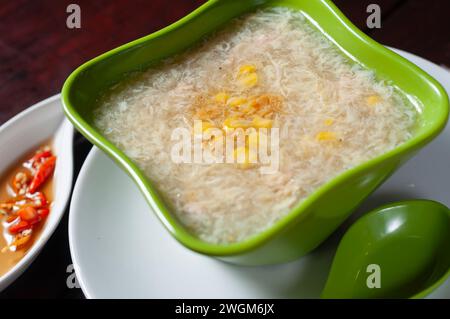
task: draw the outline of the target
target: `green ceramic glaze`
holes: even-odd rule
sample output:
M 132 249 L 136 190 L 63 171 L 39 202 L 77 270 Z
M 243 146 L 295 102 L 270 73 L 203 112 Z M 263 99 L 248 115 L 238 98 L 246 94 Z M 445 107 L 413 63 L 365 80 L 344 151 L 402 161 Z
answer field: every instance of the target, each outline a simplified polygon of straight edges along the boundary
M 450 274 L 450 210 L 443 205 L 436 202 L 424 200 L 417 200 L 391 204 L 377 209 L 360 218 L 347 232 L 341 240 L 334 259 L 329 277 L 322 295 L 323 298 L 423 298 L 445 281 Z M 376 278 L 378 270 L 368 269 L 369 265 L 377 265 L 380 277 Z M 367 287 L 367 278 L 373 275 L 369 280 L 372 288 Z M 372 286 L 379 279 L 379 288 Z
M 334 231 L 350 214 L 357 206 L 404 162 L 430 141 L 444 128 L 448 115 L 448 98 L 442 87 L 431 77 L 411 63 L 372 40 L 360 31 L 328 0 L 211 0 L 179 21 L 155 33 L 122 46 L 104 54 L 86 63 L 73 72 L 65 82 L 62 92 L 65 113 L 79 131 L 118 163 L 136 182 L 146 199 L 168 231 L 181 243 L 192 250 L 240 264 L 265 264 L 289 261 L 304 255 L 316 247 Z M 284 6 L 303 11 L 319 29 L 343 49 L 343 53 L 356 62 L 376 71 L 377 76 L 391 81 L 404 92 L 422 103 L 424 108 L 414 137 L 394 150 L 345 172 L 324 185 L 294 208 L 292 212 L 265 231 L 245 241 L 227 245 L 210 244 L 199 239 L 188 232 L 168 210 L 150 182 L 129 158 L 101 135 L 92 125 L 92 108 L 99 93 L 121 79 L 129 72 L 144 69 L 164 58 L 182 51 L 233 18 L 255 9 L 259 6 Z

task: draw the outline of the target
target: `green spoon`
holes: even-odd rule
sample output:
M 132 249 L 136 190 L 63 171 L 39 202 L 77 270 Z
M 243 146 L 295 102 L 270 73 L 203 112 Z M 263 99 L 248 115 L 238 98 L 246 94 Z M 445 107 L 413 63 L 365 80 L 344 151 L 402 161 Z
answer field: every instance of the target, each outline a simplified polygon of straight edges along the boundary
M 325 288 L 322 293 L 322 298 L 422 298 L 426 296 L 444 282 L 450 274 L 450 210 L 443 205 L 433 201 L 423 200 L 414 200 L 395 203 L 379 208 L 365 215 L 352 225 L 342 239 L 337 250 Z

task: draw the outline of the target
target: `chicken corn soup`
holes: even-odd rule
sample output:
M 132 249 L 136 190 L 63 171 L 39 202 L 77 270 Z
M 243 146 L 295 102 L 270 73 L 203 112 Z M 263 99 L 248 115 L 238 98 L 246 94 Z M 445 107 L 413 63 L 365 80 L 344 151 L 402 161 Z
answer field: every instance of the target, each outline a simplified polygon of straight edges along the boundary
M 258 11 L 239 18 L 195 47 L 143 72 L 131 75 L 102 94 L 94 114 L 95 125 L 105 136 L 134 161 L 152 182 L 180 222 L 199 238 L 208 242 L 225 244 L 243 240 L 269 227 L 320 186 L 344 171 L 394 148 L 411 137 L 419 107 L 387 82 L 376 79 L 373 73 L 350 60 L 327 38 L 312 26 L 302 13 L 284 8 L 272 8 Z M 179 148 L 181 139 L 185 148 Z

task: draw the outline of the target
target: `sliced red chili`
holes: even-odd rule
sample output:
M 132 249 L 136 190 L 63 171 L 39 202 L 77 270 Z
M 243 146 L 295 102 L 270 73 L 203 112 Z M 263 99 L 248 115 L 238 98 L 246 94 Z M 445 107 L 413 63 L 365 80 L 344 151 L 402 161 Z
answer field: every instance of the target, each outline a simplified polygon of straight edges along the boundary
M 16 224 L 12 225 L 9 229 L 9 232 L 12 234 L 16 234 L 23 231 L 23 230 L 30 229 L 31 227 L 30 223 L 26 221 L 21 220 Z
M 49 150 L 47 151 L 43 151 L 36 154 L 28 161 L 32 163 L 32 164 L 40 161 L 41 159 L 46 158 L 52 156 L 52 152 Z
M 33 179 L 30 185 L 29 190 L 30 193 L 34 193 L 47 179 L 52 173 L 55 167 L 56 162 L 56 158 L 55 156 L 51 156 L 46 159 L 39 167 L 36 173 L 33 177 Z
M 38 215 L 42 218 L 40 219 L 45 219 L 49 214 L 50 210 L 47 208 L 41 208 L 43 209 L 38 209 L 37 211 Z
M 7 217 L 6 220 L 7 223 L 11 223 L 17 219 L 19 217 L 16 215 L 11 215 Z
M 29 222 L 31 224 L 33 224 L 39 221 L 39 216 L 35 208 L 31 207 L 30 205 L 19 210 L 17 214 L 20 216 L 21 220 Z

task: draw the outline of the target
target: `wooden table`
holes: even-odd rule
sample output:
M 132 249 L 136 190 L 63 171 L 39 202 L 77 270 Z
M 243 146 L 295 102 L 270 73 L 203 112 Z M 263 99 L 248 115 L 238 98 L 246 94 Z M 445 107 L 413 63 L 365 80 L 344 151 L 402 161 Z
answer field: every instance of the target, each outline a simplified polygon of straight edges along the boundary
M 106 51 L 159 29 L 180 18 L 204 2 L 200 0 L 100 0 L 0 0 L 0 125 L 27 107 L 47 97 L 58 93 L 66 77 L 80 64 Z M 426 58 L 438 64 L 450 66 L 450 24 L 448 16 L 450 9 L 450 0 L 335 0 L 336 5 L 362 30 L 381 43 L 408 51 Z M 40 255 L 26 272 L 8 288 L 0 294 L 1 298 L 25 297 L 48 298 L 82 298 L 83 294 L 80 289 L 69 289 L 66 283 L 68 277 L 67 268 L 71 263 L 67 233 L 68 223 L 66 214 L 56 231 Z M 369 29 L 366 25 L 366 6 L 371 3 L 378 3 L 382 11 L 382 29 Z M 81 29 L 67 29 L 66 24 L 66 7 L 71 3 L 77 3 L 81 8 Z M 77 134 L 75 144 L 76 176 L 91 146 L 85 139 Z

